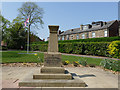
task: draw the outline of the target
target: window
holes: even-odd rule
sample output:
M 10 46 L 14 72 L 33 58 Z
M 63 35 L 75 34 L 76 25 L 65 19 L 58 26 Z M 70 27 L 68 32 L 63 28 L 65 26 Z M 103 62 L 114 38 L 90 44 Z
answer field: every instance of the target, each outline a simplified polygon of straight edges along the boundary
M 89 38 L 89 32 L 87 32 L 87 36 L 85 37 Z
M 85 34 L 82 34 L 82 39 L 85 39 Z
M 66 36 L 67 40 L 69 40 L 69 35 Z
M 107 30 L 105 30 L 104 33 L 104 37 L 107 37 Z
M 64 36 L 62 36 L 62 40 L 64 40 Z
M 92 32 L 92 38 L 95 38 L 95 32 Z
M 88 26 L 83 26 L 83 30 L 84 30 L 88 29 Z
M 77 33 L 76 38 L 77 39 L 79 39 L 79 35 Z
M 60 40 L 60 36 L 58 36 L 58 40 Z
M 71 40 L 73 40 L 73 35 L 71 35 Z

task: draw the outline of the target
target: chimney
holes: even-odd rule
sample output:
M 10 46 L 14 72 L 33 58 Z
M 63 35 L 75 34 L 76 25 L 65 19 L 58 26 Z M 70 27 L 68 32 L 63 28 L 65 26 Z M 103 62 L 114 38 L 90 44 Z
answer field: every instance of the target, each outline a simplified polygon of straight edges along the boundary
M 80 25 L 80 30 L 83 30 L 83 25 Z
M 88 24 L 88 29 L 92 28 L 92 25 Z
M 59 30 L 58 33 L 58 35 L 61 34 L 61 30 Z
M 103 21 L 103 25 L 106 25 L 108 23 L 104 22 Z
M 45 39 L 42 40 L 45 41 Z
M 104 25 L 102 21 L 100 23 L 101 27 Z

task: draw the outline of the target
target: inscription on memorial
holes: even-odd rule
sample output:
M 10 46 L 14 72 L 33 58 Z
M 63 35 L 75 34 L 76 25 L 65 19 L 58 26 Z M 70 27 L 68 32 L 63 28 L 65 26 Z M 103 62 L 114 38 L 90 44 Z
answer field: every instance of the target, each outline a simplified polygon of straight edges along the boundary
M 46 57 L 45 60 L 45 66 L 58 66 L 59 65 L 60 67 L 61 59 L 62 58 L 52 56 L 50 57 Z

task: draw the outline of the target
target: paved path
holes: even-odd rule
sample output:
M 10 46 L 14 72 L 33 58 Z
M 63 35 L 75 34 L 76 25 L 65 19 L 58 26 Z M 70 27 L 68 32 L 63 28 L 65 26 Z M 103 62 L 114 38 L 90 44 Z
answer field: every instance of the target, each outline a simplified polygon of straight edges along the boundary
M 97 67 L 98 68 L 82 67 L 66 67 L 67 70 L 71 73 L 73 74 L 71 75 L 76 75 L 76 77 L 78 77 L 82 79 L 88 86 L 84 88 L 118 88 L 118 75 L 112 74 L 112 73 L 108 71 L 104 71 L 104 70 Z M 18 88 L 18 84 L 20 80 L 21 80 L 25 77 L 30 73 L 35 71 L 39 72 L 40 68 L 41 67 L 10 67 L 4 66 L 6 67 L 2 67 L 2 84 L 3 88 Z

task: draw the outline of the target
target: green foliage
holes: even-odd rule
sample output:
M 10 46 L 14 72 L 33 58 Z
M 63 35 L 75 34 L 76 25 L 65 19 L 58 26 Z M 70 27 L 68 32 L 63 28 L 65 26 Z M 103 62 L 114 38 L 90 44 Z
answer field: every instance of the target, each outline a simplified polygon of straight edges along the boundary
M 120 36 L 116 37 L 109 37 L 95 38 L 84 39 L 74 40 L 65 40 L 61 41 L 63 40 L 58 41 L 59 45 L 61 43 L 73 43 L 86 42 L 111 42 L 116 40 L 120 40 Z M 42 42 L 33 42 L 33 44 L 41 44 L 41 43 Z M 43 41 L 42 44 L 44 44 L 48 44 L 48 41 L 44 42 Z
M 79 64 L 79 62 L 78 61 L 74 61 L 73 64 L 76 68 Z
M 116 37 L 109 37 L 95 38 L 90 38 L 86 39 L 72 40 L 63 40 L 62 42 L 62 40 L 58 42 L 61 43 L 68 43 L 81 42 L 111 42 L 116 40 L 120 40 L 120 36 Z
M 30 44 L 31 50 L 35 51 L 39 50 L 43 52 L 46 52 L 48 48 L 48 45 L 46 44 L 36 44 L 38 45 L 34 44 L 31 44 L 31 46 Z
M 1 15 L 0 16 L 0 24 L 1 22 L 0 28 L 2 31 L 0 34 L 0 39 L 1 37 L 3 41 L 4 40 L 6 32 L 5 34 L 5 31 L 10 24 L 10 21 L 5 18 Z
M 84 65 L 82 66 L 87 66 L 87 61 L 85 60 L 79 60 L 79 64 Z
M 83 42 L 85 43 L 63 43 L 59 44 L 59 51 L 63 53 L 67 53 L 80 54 L 92 55 L 103 56 L 107 56 L 108 55 L 107 50 L 107 48 L 109 44 L 108 42 L 85 42 L 87 43 Z
M 8 49 L 7 46 L 0 46 L 0 50 L 7 50 Z
M 7 52 L 2 52 L 2 63 L 38 63 L 43 62 L 44 56 L 44 54 L 42 53 L 37 52 L 37 56 L 33 54 L 17 54 L 20 53 L 28 53 L 25 51 L 5 51 Z M 34 52 L 28 52 L 31 53 L 36 53 Z M 40 59 L 41 60 L 38 60 L 38 56 Z
M 80 54 L 92 55 L 103 56 L 108 56 L 107 48 L 110 43 L 108 42 L 86 42 L 82 43 L 59 43 L 59 52 L 63 53 L 67 53 Z M 32 51 L 33 50 L 47 51 L 48 44 L 31 44 Z
M 44 53 L 35 52 L 37 53 L 37 55 L 31 54 L 17 54 L 20 53 L 28 53 L 25 51 L 5 51 L 7 52 L 2 52 L 2 63 L 18 63 L 23 62 L 25 63 L 30 62 L 34 62 L 36 63 L 39 62 L 37 63 L 42 62 L 44 61 Z M 104 59 L 95 58 L 83 57 L 72 56 L 66 55 L 62 55 L 62 61 L 66 61 L 66 60 L 70 62 L 68 63 L 73 63 L 76 59 L 76 61 L 80 60 L 83 61 L 81 60 L 86 60 L 88 64 L 94 64 L 98 66 L 99 66 L 100 62 Z M 36 53 L 34 52 L 28 52 L 31 53 Z
M 113 41 L 113 43 L 112 41 L 108 47 L 108 51 L 111 56 L 116 58 L 120 58 L 120 41 Z
M 11 49 L 20 49 L 22 45 L 24 48 L 26 40 L 26 39 L 25 35 L 26 37 L 26 33 L 24 29 L 22 24 L 20 23 L 16 23 L 14 24 L 4 32 L 6 32 L 5 38 L 4 38 L 7 43 L 7 47 Z
M 120 62 L 119 60 L 115 60 L 105 59 L 102 61 L 101 60 L 100 66 L 102 66 L 104 68 L 109 69 L 115 71 L 120 71 L 120 66 L 119 68 Z
M 68 60 L 66 61 L 61 62 L 64 64 L 62 65 L 68 65 L 70 62 Z

